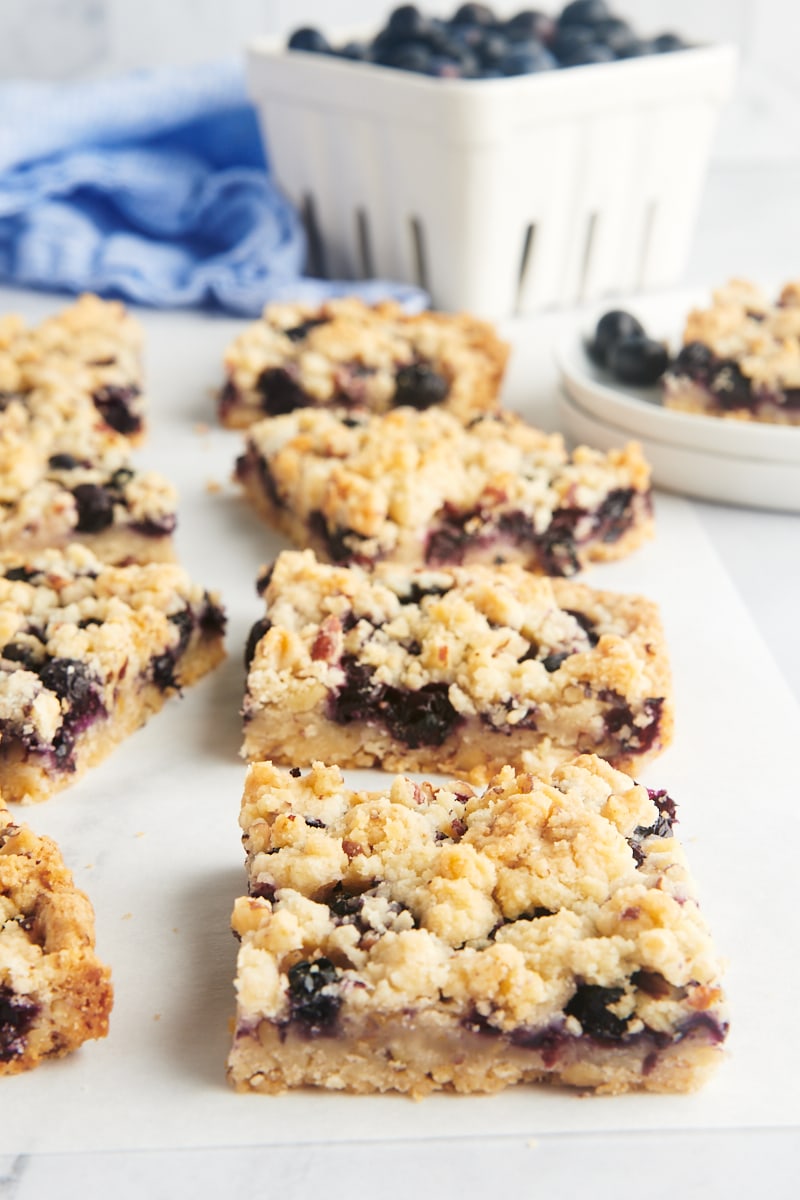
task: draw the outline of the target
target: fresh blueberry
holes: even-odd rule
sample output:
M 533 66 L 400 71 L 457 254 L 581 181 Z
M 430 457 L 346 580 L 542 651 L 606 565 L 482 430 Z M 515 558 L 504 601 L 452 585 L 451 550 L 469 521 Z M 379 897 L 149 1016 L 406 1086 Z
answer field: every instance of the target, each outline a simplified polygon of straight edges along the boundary
M 615 341 L 607 354 L 607 366 L 618 380 L 627 384 L 647 386 L 656 383 L 661 377 L 668 366 L 669 358 L 667 351 L 663 344 L 643 335 L 635 335 Z
M 659 35 L 652 39 L 650 45 L 653 53 L 660 54 L 669 53 L 687 48 L 688 44 L 679 36 L 673 33 L 667 32 Z
M 587 349 L 593 361 L 601 366 L 606 366 L 608 353 L 612 346 L 621 339 L 636 336 L 644 336 L 645 332 L 644 328 L 635 316 L 623 310 L 611 310 L 602 315 L 597 323 L 592 341 L 588 344 Z
M 289 38 L 287 45 L 289 49 L 324 54 L 330 53 L 331 47 L 326 37 L 320 31 L 313 27 L 301 27 L 294 31 Z
M 502 34 L 490 32 L 483 37 L 475 47 L 475 52 L 480 62 L 482 79 L 487 77 L 487 70 L 498 69 L 498 75 L 503 75 L 499 67 L 503 59 L 509 52 L 509 42 Z
M 558 20 L 559 26 L 564 27 L 574 25 L 594 25 L 612 16 L 604 0 L 573 0 L 563 8 Z
M 407 41 L 396 44 L 382 57 L 382 64 L 396 69 L 425 74 L 429 72 L 433 56 L 429 48 L 423 43 Z
M 566 68 L 610 62 L 615 61 L 616 56 L 611 48 L 601 43 L 589 43 L 578 47 L 571 52 L 562 54 L 559 59 L 560 66 Z
M 446 378 L 428 363 L 420 361 L 401 367 L 396 374 L 396 387 L 393 402 L 394 406 L 408 406 L 421 410 L 426 409 L 445 400 L 449 391 L 449 384 Z
M 497 20 L 491 8 L 486 5 L 475 3 L 467 3 L 460 6 L 453 15 L 451 19 L 451 25 L 476 25 L 490 27 L 497 25 Z
M 499 65 L 502 75 L 511 76 L 538 73 L 555 69 L 558 65 L 554 57 L 544 46 L 536 41 L 515 43 Z
M 550 49 L 560 64 L 576 55 L 595 42 L 593 30 L 589 26 L 578 25 L 572 26 L 558 27 L 551 43 Z
M 357 41 L 349 41 L 336 52 L 339 57 L 352 61 L 359 61 L 368 62 L 372 61 L 372 53 L 370 47 L 365 43 Z M 290 331 L 284 331 L 288 334 Z
M 554 39 L 556 25 L 553 18 L 537 10 L 522 10 L 505 22 L 501 28 L 508 41 L 535 40 L 547 45 Z
M 613 17 L 598 23 L 594 27 L 594 32 L 597 42 L 604 44 L 610 48 L 616 57 L 627 57 L 632 55 L 636 47 L 640 44 L 636 34 L 627 22 L 619 18 Z
M 77 506 L 78 515 L 76 531 L 86 533 L 96 533 L 108 528 L 114 521 L 114 498 L 106 488 L 94 484 L 84 483 L 71 490 Z
M 429 31 L 429 20 L 413 5 L 402 5 L 391 12 L 386 25 L 385 32 L 391 35 L 399 35 L 405 38 L 411 38 L 423 36 Z

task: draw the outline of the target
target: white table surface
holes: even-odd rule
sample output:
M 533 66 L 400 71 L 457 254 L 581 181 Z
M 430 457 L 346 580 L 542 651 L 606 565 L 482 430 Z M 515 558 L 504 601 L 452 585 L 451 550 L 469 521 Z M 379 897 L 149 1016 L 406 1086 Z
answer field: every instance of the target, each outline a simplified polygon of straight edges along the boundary
M 477 1140 L 433 1137 L 423 1141 L 360 1141 L 357 1128 L 348 1143 L 238 1148 L 215 1146 L 214 1129 L 208 1129 L 206 1149 L 0 1156 L 0 1197 L 16 1200 L 56 1197 L 213 1197 L 237 1194 L 335 1199 L 362 1194 L 391 1198 L 415 1194 L 424 1200 L 459 1194 L 470 1196 L 517 1194 L 547 1197 L 644 1198 L 752 1197 L 760 1190 L 774 1200 L 800 1195 L 800 1126 L 772 1129 L 544 1136 L 536 1139 L 490 1136 Z M 800 188 L 800 166 L 724 167 L 711 173 L 686 283 L 708 286 L 737 274 L 769 282 L 800 275 L 800 254 L 785 251 L 790 239 L 797 247 L 796 197 Z M 798 630 L 798 594 L 800 590 L 800 516 L 692 502 L 693 508 L 795 698 L 800 702 L 800 634 Z M 515 344 L 506 397 L 511 406 L 521 396 L 530 408 L 531 380 L 535 380 L 534 412 L 542 424 L 554 423 L 556 379 L 549 351 L 555 337 L 580 317 L 575 312 L 510 323 L 502 330 Z M 16 309 L 36 319 L 61 304 L 61 298 L 0 289 L 0 311 Z M 168 329 L 180 340 L 198 319 L 191 314 L 142 314 L 146 325 L 162 339 Z M 780 1052 L 780 1036 L 764 1013 L 765 1054 Z M 224 320 L 209 327 L 221 345 L 233 325 Z M 4 1086 L 0 1111 L 13 1099 Z

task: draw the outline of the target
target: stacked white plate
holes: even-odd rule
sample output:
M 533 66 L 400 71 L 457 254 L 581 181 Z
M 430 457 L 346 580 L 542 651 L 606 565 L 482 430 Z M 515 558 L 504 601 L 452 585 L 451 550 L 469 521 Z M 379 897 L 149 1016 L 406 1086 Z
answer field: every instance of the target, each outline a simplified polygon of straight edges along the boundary
M 657 487 L 706 499 L 765 509 L 800 512 L 800 426 L 775 425 L 671 411 L 662 406 L 660 388 L 633 388 L 615 382 L 609 373 L 593 364 L 584 347 L 593 327 L 590 322 L 585 330 L 575 332 L 558 346 L 557 357 L 563 389 L 560 399 L 562 424 L 569 438 L 607 450 L 634 439 L 640 442 L 653 470 L 653 481 Z M 680 344 L 680 332 L 688 310 L 686 296 L 666 298 L 643 305 L 619 305 L 640 316 L 650 336 L 667 342 L 674 351 Z

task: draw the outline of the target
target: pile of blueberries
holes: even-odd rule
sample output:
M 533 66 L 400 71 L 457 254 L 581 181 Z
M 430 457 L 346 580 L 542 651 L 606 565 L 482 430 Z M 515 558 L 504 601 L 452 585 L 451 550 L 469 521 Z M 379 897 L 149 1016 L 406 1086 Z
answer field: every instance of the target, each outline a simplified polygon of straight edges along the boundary
M 294 30 L 288 41 L 288 48 L 380 65 L 441 78 L 482 79 L 508 77 L 686 49 L 687 43 L 674 33 L 664 33 L 652 38 L 641 38 L 628 22 L 614 15 L 603 0 L 571 0 L 556 17 L 536 10 L 525 9 L 508 18 L 497 17 L 489 6 L 476 3 L 462 4 L 450 18 L 427 17 L 415 5 L 405 4 L 393 10 L 382 29 L 369 41 L 353 41 L 335 48 L 317 28 L 305 27 Z
M 649 337 L 640 321 L 633 315 L 623 310 L 610 310 L 602 315 L 596 325 L 593 337 L 587 344 L 586 348 L 590 357 L 595 364 L 608 370 L 616 380 L 625 384 L 645 386 L 656 384 L 670 365 L 670 357 L 664 344 Z

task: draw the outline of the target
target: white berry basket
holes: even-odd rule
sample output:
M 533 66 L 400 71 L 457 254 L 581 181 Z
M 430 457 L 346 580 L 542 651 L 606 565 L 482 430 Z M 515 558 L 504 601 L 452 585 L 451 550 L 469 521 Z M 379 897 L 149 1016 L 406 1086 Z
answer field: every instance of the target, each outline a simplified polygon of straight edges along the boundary
M 494 320 L 675 283 L 685 267 L 716 122 L 736 76 L 736 48 L 722 45 L 502 79 L 446 80 L 305 52 L 287 51 L 273 39 L 260 39 L 248 48 L 248 79 L 277 181 L 305 218 L 318 270 L 334 279 L 386 278 L 423 286 L 438 309 L 470 311 Z

